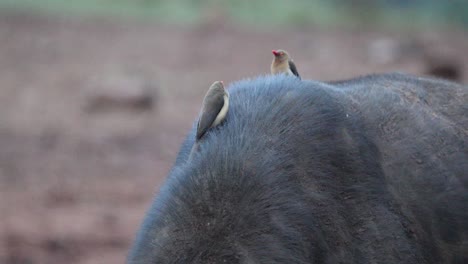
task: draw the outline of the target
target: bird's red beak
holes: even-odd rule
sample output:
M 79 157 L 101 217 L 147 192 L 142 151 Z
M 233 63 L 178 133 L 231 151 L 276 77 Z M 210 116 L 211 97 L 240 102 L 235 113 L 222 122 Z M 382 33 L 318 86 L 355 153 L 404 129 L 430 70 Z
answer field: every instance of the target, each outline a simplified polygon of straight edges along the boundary
M 280 55 L 279 54 L 276 50 L 272 50 L 272 53 L 276 56 Z

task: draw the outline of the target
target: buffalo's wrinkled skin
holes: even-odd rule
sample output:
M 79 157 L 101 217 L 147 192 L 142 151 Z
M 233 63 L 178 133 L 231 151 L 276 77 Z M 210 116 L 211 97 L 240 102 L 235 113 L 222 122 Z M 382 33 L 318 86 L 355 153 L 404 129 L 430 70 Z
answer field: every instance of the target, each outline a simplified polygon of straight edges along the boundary
M 272 76 L 237 82 L 229 87 L 231 104 L 226 120 L 222 125 L 207 132 L 197 148 L 193 148 L 195 128 L 187 137 L 174 166 L 148 213 L 128 258 L 128 263 L 136 264 L 163 263 L 367 263 L 468 263 L 468 88 L 453 83 L 398 74 L 368 76 L 347 81 L 325 83 L 300 80 L 294 77 Z

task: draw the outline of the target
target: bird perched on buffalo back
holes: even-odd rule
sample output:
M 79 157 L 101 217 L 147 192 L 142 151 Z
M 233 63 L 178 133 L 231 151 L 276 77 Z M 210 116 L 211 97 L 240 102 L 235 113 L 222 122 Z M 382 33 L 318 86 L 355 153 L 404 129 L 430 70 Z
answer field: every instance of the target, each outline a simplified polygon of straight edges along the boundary
M 274 56 L 274 58 L 271 65 L 271 74 L 286 73 L 284 74 L 290 75 L 294 75 L 301 79 L 301 78 L 295 65 L 293 61 L 285 50 L 272 50 L 272 52 Z
M 215 81 L 210 87 L 204 98 L 201 112 L 197 128 L 196 140 L 200 140 L 203 136 L 209 129 L 218 125 L 224 120 L 228 111 L 229 105 L 229 94 L 225 88 L 222 81 Z

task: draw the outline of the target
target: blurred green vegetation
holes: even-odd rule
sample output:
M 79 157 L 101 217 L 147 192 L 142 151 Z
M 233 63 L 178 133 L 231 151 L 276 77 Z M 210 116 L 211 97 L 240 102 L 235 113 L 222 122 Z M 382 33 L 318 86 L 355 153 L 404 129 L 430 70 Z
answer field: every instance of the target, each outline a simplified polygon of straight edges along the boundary
M 329 26 L 383 26 L 403 28 L 438 27 L 446 27 L 454 25 L 465 28 L 468 24 L 468 0 L 451 0 L 447 1 L 437 0 L 288 0 L 233 0 L 227 1 L 213 0 L 63 0 L 0 0 L 0 10 L 29 10 L 33 12 L 42 12 L 48 14 L 105 16 L 123 18 L 149 19 L 167 23 L 188 24 L 201 22 L 213 12 L 218 12 L 228 20 L 242 24 L 274 27 L 279 26 L 306 26 L 310 25 Z

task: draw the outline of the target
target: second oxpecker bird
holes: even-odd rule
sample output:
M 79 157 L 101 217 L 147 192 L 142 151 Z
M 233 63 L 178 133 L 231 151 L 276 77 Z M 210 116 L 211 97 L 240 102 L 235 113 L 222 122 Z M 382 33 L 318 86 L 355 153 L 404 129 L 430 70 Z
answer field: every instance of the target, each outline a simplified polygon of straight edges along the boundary
M 204 98 L 200 116 L 198 123 L 197 130 L 196 139 L 198 140 L 202 138 L 203 136 L 209 129 L 218 125 L 225 119 L 228 111 L 229 105 L 229 94 L 225 88 L 222 81 L 215 81 L 210 87 Z
M 293 61 L 289 55 L 285 50 L 272 50 L 272 52 L 274 56 L 274 58 L 271 65 L 271 74 L 275 74 L 284 73 L 288 75 L 294 75 L 301 79 L 301 78 L 295 65 Z

